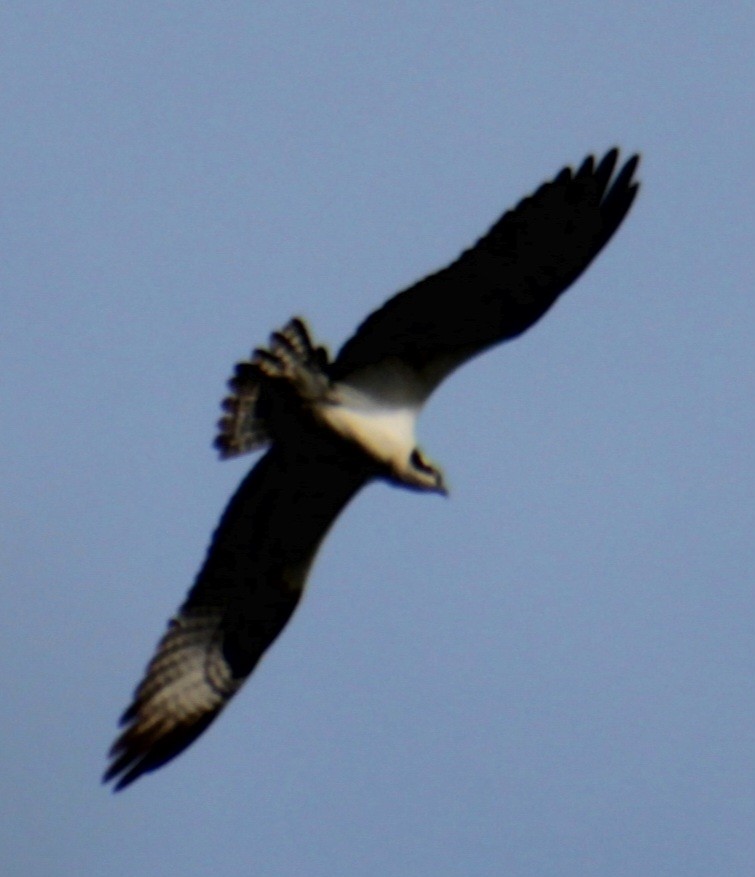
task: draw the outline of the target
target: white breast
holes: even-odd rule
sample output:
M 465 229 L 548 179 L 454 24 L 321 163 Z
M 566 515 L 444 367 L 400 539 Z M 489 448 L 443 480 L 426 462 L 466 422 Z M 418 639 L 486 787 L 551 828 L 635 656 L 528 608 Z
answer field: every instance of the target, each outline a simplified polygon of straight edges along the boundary
M 405 460 L 417 444 L 414 431 L 419 409 L 405 405 L 400 407 L 381 404 L 353 387 L 338 385 L 337 402 L 321 406 L 316 414 L 323 424 L 344 438 L 357 444 L 369 455 L 384 463 Z

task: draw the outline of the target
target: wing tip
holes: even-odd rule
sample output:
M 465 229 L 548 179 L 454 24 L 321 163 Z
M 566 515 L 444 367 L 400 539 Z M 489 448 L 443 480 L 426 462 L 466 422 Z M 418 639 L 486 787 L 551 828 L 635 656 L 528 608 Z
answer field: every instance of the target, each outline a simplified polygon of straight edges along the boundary
M 219 709 L 200 716 L 192 722 L 179 722 L 166 729 L 162 727 L 152 728 L 148 725 L 141 725 L 132 719 L 130 725 L 115 741 L 109 751 L 111 762 L 104 773 L 101 782 L 106 785 L 113 782 L 112 793 L 118 792 L 124 789 L 143 775 L 151 772 L 163 766 L 181 753 L 198 738 L 217 717 Z
M 614 184 L 616 186 L 625 187 L 630 190 L 636 192 L 640 187 L 640 181 L 634 178 L 640 164 L 641 158 L 640 153 L 633 153 L 626 161 L 619 171 Z

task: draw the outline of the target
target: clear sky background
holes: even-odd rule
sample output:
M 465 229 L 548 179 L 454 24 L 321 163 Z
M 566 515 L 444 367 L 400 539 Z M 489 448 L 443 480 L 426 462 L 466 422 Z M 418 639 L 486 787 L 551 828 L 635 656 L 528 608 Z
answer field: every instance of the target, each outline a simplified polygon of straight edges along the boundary
M 272 3 L 10 3 L 0 19 L 2 226 L 0 354 L 2 669 L 0 861 L 7 877 L 159 875 L 622 877 L 751 877 L 755 860 L 753 349 L 753 12 L 748 2 L 284 2 Z M 627 221 L 588 273 L 532 331 L 461 369 L 433 398 L 420 425 L 425 450 L 444 465 L 453 493 L 447 501 L 375 485 L 359 495 L 325 543 L 298 614 L 220 721 L 180 759 L 116 797 L 98 783 L 119 717 L 170 614 L 191 584 L 222 508 L 252 460 L 219 463 L 209 447 L 231 365 L 295 313 L 308 318 L 318 338 L 336 347 L 391 293 L 452 260 L 503 212 L 563 167 L 615 145 L 642 152 L 643 189 Z

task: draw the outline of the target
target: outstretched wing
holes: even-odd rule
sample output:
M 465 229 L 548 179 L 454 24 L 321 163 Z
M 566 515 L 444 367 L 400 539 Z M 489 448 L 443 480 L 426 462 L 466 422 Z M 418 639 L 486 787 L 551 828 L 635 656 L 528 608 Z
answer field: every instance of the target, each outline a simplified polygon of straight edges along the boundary
M 225 510 L 195 584 L 161 640 L 130 705 L 120 721 L 126 728 L 110 750 L 112 761 L 103 781 L 116 780 L 116 791 L 176 756 L 203 732 L 234 695 L 287 622 L 299 602 L 316 550 L 338 514 L 369 477 L 363 461 L 353 452 L 329 441 L 326 437 L 316 436 L 298 448 L 274 445 L 247 476 Z
M 412 394 L 419 403 L 459 364 L 490 346 L 521 333 L 538 320 L 588 266 L 613 235 L 630 208 L 639 186 L 632 180 L 639 158 L 632 156 L 612 179 L 619 151 L 611 149 L 597 165 L 590 155 L 575 173 L 568 167 L 506 214 L 478 242 L 450 266 L 426 278 L 387 301 L 382 307 L 370 315 L 341 349 L 331 369 L 332 378 L 376 391 L 384 396 Z

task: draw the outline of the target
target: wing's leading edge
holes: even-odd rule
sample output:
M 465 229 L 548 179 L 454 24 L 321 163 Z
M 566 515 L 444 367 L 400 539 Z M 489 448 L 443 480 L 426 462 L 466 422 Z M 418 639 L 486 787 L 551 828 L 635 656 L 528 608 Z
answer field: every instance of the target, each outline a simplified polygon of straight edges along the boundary
M 634 155 L 614 175 L 619 151 L 612 148 L 597 164 L 592 156 L 587 157 L 576 172 L 568 167 L 500 218 L 486 234 L 452 264 L 399 293 L 368 317 L 339 351 L 331 370 L 334 379 L 377 386 L 393 373 L 403 385 L 412 380 L 425 398 L 450 371 L 467 359 L 494 344 L 519 335 L 539 319 L 558 297 L 582 274 L 613 235 L 631 207 L 639 185 L 632 180 L 640 158 Z
M 226 705 L 289 620 L 302 595 L 307 573 L 320 543 L 339 513 L 369 477 L 363 460 L 334 442 L 318 444 L 316 439 L 303 448 L 273 446 L 245 478 L 223 514 L 195 584 L 176 616 L 172 619 L 121 722 L 126 727 L 111 749 L 111 763 L 103 781 L 116 780 L 117 791 L 178 755 L 204 731 Z

